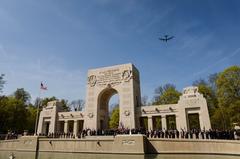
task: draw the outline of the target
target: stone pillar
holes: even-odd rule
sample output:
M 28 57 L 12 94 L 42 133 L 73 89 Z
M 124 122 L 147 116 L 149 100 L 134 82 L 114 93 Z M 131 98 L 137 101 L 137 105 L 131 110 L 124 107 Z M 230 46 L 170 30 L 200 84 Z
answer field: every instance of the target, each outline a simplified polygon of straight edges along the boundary
M 179 115 L 176 115 L 176 129 L 179 131 L 181 131 L 181 127 Z
M 164 130 L 165 129 L 166 130 L 167 129 L 166 116 L 164 115 L 165 116 L 161 116 L 162 129 Z
M 148 128 L 149 132 L 151 130 L 153 130 L 153 124 L 152 117 L 148 117 Z
M 200 128 L 201 130 L 205 130 L 206 129 L 203 121 L 204 119 L 202 117 L 201 113 L 197 113 L 199 114 L 199 118 Z M 208 129 L 207 128 L 207 130 L 208 130 Z
M 64 121 L 64 133 L 68 133 L 68 121 L 66 121 L 68 120 Z
M 37 134 L 43 133 L 43 118 L 41 112 L 40 114 L 38 123 Z
M 74 133 L 75 139 L 77 137 L 78 129 L 78 120 L 74 120 L 73 135 Z

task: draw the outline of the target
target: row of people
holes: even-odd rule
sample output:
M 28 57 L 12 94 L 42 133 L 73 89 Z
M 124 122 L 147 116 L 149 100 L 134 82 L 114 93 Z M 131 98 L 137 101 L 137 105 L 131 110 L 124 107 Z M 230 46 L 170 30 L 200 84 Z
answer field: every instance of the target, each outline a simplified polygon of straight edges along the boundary
M 164 131 L 160 130 L 156 130 L 148 131 L 146 132 L 146 136 L 152 138 L 174 138 L 197 139 L 223 139 L 234 140 L 236 137 L 236 131 L 232 130 L 225 130 L 221 131 L 217 130 L 212 130 L 202 131 L 195 129 L 189 131 L 181 130 L 182 131 L 174 130 L 166 130 Z
M 5 140 L 16 139 L 18 138 L 18 134 L 15 132 L 8 131 L 8 132 L 5 136 Z M 2 138 L 2 137 L 1 136 L 1 138 Z
M 183 130 L 155 130 L 135 129 L 131 129 L 131 133 L 129 129 L 112 129 L 100 130 L 82 129 L 84 130 L 78 132 L 77 134 L 73 134 L 72 132 L 65 133 L 61 132 L 45 134 L 38 134 L 41 136 L 46 136 L 50 138 L 84 138 L 87 136 L 115 136 L 119 134 L 143 134 L 147 136 L 149 138 L 172 138 L 193 139 L 223 139 L 232 140 L 236 139 L 240 136 L 240 132 L 233 129 L 231 130 L 215 130 L 217 129 L 211 130 L 213 129 L 207 130 L 201 130 L 195 129 L 188 131 L 181 129 Z

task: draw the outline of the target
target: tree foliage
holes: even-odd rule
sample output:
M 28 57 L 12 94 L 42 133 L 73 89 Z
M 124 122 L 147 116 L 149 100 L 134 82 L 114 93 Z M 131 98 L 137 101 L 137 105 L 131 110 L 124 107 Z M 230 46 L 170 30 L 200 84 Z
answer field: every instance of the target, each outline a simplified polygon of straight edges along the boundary
M 171 84 L 167 84 L 163 86 L 159 86 L 156 90 L 155 88 L 155 95 L 153 104 L 155 105 L 164 104 L 176 104 L 178 101 L 181 94 L 181 93 L 177 91 L 175 85 Z
M 5 97 L 0 99 L 0 115 L 1 113 L 0 120 L 0 130 L 1 132 L 5 132 L 9 130 L 15 131 L 17 132 L 21 132 L 25 129 L 27 124 L 28 124 L 27 117 L 27 111 L 26 106 L 22 100 L 17 99 L 14 97 Z
M 216 82 L 217 86 L 217 92 L 219 104 L 219 106 L 228 107 L 229 107 L 231 103 L 236 101 L 239 100 L 240 100 L 240 67 L 236 66 L 233 66 L 228 68 L 221 73 L 219 75 Z
M 222 128 L 229 128 L 231 127 L 233 123 L 240 123 L 240 117 L 239 119 L 240 109 L 240 67 L 236 66 L 233 66 L 226 69 L 222 72 L 219 75 L 216 81 L 217 90 L 218 104 L 218 111 L 217 113 L 222 115 L 216 115 L 216 121 L 221 121 L 221 118 L 223 122 Z
M 19 88 L 13 93 L 15 94 L 13 94 L 15 98 L 21 101 L 26 104 L 28 102 L 30 102 L 31 98 L 30 94 L 26 91 L 25 92 L 24 88 Z
M 109 124 L 109 128 L 118 128 L 119 124 L 119 106 L 118 105 L 116 106 L 115 107 L 112 112 L 110 117 Z
M 207 82 L 201 79 L 197 81 L 196 81 L 192 84 L 198 86 L 200 94 L 201 93 L 206 98 L 208 106 L 210 117 L 212 127 L 218 129 L 225 129 L 232 128 L 232 124 L 235 123 L 240 123 L 240 71 L 240 67 L 238 66 L 232 66 L 219 73 L 210 75 Z
M 211 116 L 213 116 L 215 110 L 218 104 L 218 103 L 215 91 L 213 87 L 210 86 L 212 85 L 214 81 L 213 80 L 211 84 L 202 79 L 199 80 L 198 80 L 194 82 L 193 81 L 193 85 L 198 87 L 199 93 L 204 94 L 202 95 L 206 98 L 209 112 L 211 118 Z

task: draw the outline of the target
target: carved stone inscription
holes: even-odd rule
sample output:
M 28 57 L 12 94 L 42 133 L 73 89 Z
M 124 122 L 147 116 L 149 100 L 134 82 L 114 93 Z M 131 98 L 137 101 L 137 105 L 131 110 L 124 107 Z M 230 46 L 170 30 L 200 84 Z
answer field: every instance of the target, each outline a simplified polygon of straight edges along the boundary
M 118 69 L 112 69 L 110 70 L 98 72 L 100 73 L 97 76 L 93 75 L 89 76 L 88 79 L 88 85 L 89 83 L 91 87 L 95 86 L 95 84 L 99 86 L 104 86 L 108 85 L 113 86 L 120 84 L 123 81 L 128 82 L 131 78 L 132 80 L 132 71 L 130 70 L 125 70 L 122 72 Z
M 121 71 L 120 73 L 119 69 L 112 69 L 114 70 L 109 70 L 100 72 L 98 76 L 97 77 L 97 85 L 102 86 L 104 86 L 108 84 L 115 85 L 120 84 L 121 82 Z
M 135 140 L 122 140 L 122 145 L 135 145 Z

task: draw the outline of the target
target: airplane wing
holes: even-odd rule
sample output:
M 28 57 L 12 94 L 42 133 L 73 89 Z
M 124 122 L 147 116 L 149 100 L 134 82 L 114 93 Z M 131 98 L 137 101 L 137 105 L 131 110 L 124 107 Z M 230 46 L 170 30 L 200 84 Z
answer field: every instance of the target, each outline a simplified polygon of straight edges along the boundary
M 159 40 L 166 41 L 166 39 L 164 38 L 159 38 Z
M 170 40 L 174 38 L 174 36 L 170 36 L 172 37 L 167 38 L 167 40 Z

